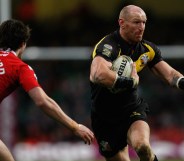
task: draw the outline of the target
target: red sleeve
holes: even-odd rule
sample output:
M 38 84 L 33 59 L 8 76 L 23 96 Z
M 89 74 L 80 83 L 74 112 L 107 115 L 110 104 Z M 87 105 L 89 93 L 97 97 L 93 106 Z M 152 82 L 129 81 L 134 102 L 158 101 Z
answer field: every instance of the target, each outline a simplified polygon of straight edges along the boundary
M 20 73 L 19 72 L 20 76 L 19 79 L 20 84 L 26 92 L 27 92 L 33 88 L 35 87 L 39 87 L 40 86 L 37 80 L 36 74 L 35 73 L 31 67 L 29 65 L 25 64 L 21 66 Z

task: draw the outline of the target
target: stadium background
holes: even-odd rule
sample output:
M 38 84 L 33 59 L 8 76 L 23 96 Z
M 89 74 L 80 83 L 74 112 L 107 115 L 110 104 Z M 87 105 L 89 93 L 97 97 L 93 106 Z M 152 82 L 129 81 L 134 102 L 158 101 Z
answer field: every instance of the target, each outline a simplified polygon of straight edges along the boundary
M 145 34 L 145 38 L 154 42 L 163 50 L 163 57 L 175 68 L 184 73 L 184 45 L 184 19 L 183 0 L 175 0 L 174 2 L 170 0 L 151 1 L 141 0 L 108 0 L 104 1 L 90 0 L 70 0 L 70 2 L 63 0 L 0 0 L 1 14 L 1 21 L 7 18 L 13 18 L 19 19 L 28 24 L 32 29 L 32 36 L 29 42 L 25 55 L 23 59 L 34 68 L 40 83 L 47 93 L 62 106 L 64 111 L 74 119 L 90 127 L 90 106 L 89 75 L 89 58 L 92 48 L 101 37 L 117 28 L 117 19 L 120 8 L 126 4 L 135 4 L 140 6 L 146 11 L 148 18 Z M 13 152 L 18 161 L 95 161 L 101 158 L 98 153 L 95 142 L 92 146 L 84 145 L 64 127 L 60 126 L 49 118 L 36 107 L 25 92 L 20 89 L 18 89 L 0 105 L 0 134 L 2 138 Z M 151 134 L 151 141 L 155 152 L 162 160 L 177 159 L 184 160 L 184 95 L 183 91 L 173 89 L 157 79 L 146 69 L 140 75 L 141 80 L 139 90 L 140 94 L 149 102 L 151 110 L 150 116 Z M 138 158 L 130 148 L 131 157 L 134 159 Z M 10 6 L 7 8 L 2 5 Z

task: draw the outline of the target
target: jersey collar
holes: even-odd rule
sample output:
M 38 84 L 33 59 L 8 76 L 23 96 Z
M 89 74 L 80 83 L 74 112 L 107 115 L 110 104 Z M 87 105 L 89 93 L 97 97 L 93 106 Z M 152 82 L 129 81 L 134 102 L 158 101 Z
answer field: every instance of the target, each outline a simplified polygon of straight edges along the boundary
M 5 50 L 1 48 L 0 47 L 0 51 L 8 53 L 11 53 L 15 55 L 16 57 L 17 55 L 15 51 L 14 51 L 9 48 Z
M 12 50 L 10 52 L 14 54 L 16 56 L 17 56 L 16 52 Z
M 131 55 L 132 54 L 132 50 L 135 50 L 136 46 L 137 48 L 138 43 L 134 44 L 133 45 L 126 42 L 121 36 L 119 30 L 116 30 L 115 33 L 116 38 L 119 45 L 121 49 L 123 54 L 127 55 Z

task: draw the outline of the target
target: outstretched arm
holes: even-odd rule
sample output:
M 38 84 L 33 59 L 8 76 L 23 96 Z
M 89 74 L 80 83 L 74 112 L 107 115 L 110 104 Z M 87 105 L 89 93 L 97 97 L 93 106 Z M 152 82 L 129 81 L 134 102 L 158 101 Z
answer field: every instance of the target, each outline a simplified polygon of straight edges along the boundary
M 165 61 L 161 61 L 155 65 L 152 69 L 153 73 L 159 77 L 170 85 L 174 87 L 175 87 L 179 88 L 184 89 L 184 77 L 180 72 L 176 70 L 167 63 Z
M 94 138 L 94 136 L 91 130 L 84 126 L 84 125 L 76 123 L 76 122 L 67 115 L 64 112 L 57 103 L 44 92 L 42 88 L 38 87 L 35 87 L 28 92 L 29 95 L 38 107 L 39 107 L 50 117 L 62 124 L 69 129 L 76 135 L 80 137 L 85 143 L 90 144 L 91 144 Z

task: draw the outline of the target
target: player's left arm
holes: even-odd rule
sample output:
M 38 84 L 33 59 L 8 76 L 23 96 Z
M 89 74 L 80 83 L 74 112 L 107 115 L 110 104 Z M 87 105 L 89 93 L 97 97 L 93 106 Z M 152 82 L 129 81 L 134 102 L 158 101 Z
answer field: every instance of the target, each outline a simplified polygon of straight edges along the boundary
M 90 144 L 91 144 L 94 138 L 93 132 L 88 128 L 85 126 L 81 124 L 79 124 L 67 115 L 57 103 L 51 98 L 47 95 L 41 87 L 36 87 L 28 91 L 28 93 L 31 98 L 37 106 L 38 107 L 49 116 L 69 129 L 76 135 L 83 139 L 85 143 Z
M 183 74 L 182 74 L 178 71 L 172 67 L 166 62 L 162 60 L 163 61 L 161 61 L 154 65 L 151 69 L 155 75 L 159 76 L 162 79 L 170 85 L 174 87 L 181 88 L 179 89 L 184 89 L 184 78 Z

